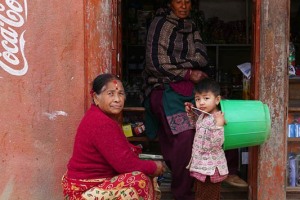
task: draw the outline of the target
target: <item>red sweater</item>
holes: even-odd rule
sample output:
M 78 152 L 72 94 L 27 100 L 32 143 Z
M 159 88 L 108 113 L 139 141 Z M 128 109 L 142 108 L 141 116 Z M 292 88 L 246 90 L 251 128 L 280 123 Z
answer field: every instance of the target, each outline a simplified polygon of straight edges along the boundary
M 127 140 L 121 128 L 117 122 L 106 115 L 99 108 L 94 105 L 92 105 L 83 118 L 77 130 L 73 152 L 73 154 L 68 164 L 68 177 L 76 179 L 88 179 L 112 177 L 119 174 L 135 171 L 140 171 L 148 175 L 150 175 L 154 173 L 156 169 L 156 164 L 152 161 L 142 160 L 131 150 L 131 145 Z

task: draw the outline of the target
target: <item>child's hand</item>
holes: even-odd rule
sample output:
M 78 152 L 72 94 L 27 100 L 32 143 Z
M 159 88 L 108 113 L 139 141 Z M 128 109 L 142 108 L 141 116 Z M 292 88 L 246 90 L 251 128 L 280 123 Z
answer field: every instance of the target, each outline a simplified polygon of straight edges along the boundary
M 215 119 L 217 127 L 218 126 L 224 126 L 226 123 L 226 121 L 224 117 L 224 113 L 223 113 L 220 111 L 216 112 L 213 114 L 214 119 Z
M 193 111 L 192 113 L 192 108 L 190 107 L 193 107 L 193 104 L 189 102 L 185 102 L 184 104 L 185 106 L 185 110 L 187 113 L 188 117 L 193 117 L 194 115 Z

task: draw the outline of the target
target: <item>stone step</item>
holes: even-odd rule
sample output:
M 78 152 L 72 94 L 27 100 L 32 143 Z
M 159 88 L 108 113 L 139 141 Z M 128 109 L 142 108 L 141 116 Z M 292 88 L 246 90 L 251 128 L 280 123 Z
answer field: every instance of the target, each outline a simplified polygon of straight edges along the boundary
M 221 190 L 221 200 L 247 200 L 248 198 L 248 189 L 246 188 L 242 188 L 230 186 L 226 184 L 223 184 Z M 162 193 L 161 194 L 161 200 L 173 200 L 172 195 L 170 189 L 170 187 L 165 186 L 161 186 L 160 189 Z

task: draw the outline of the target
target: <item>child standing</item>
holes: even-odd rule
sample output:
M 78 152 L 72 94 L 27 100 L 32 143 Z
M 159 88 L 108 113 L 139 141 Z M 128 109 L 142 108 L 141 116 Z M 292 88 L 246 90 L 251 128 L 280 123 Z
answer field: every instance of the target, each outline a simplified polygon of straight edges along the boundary
M 185 109 L 190 120 L 195 126 L 196 130 L 194 139 L 191 159 L 189 164 L 187 167 L 190 171 L 190 175 L 196 179 L 196 200 L 219 200 L 220 196 L 221 182 L 228 176 L 228 169 L 224 151 L 222 147 L 224 140 L 224 127 L 225 121 L 224 114 L 219 109 L 219 104 L 221 99 L 220 92 L 220 86 L 216 81 L 207 78 L 200 81 L 195 87 L 195 103 L 197 108 L 194 108 L 192 103 L 186 102 L 185 105 Z

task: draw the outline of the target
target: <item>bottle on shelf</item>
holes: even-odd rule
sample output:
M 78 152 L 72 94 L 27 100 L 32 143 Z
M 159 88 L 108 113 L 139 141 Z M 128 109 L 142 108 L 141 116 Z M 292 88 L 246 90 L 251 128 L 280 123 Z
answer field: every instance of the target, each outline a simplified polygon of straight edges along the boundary
M 296 54 L 295 47 L 292 41 L 290 42 L 289 43 L 289 49 L 288 64 L 289 74 L 290 76 L 294 76 L 296 75 L 295 70 L 296 63 L 295 62 L 296 58 L 295 57 Z

